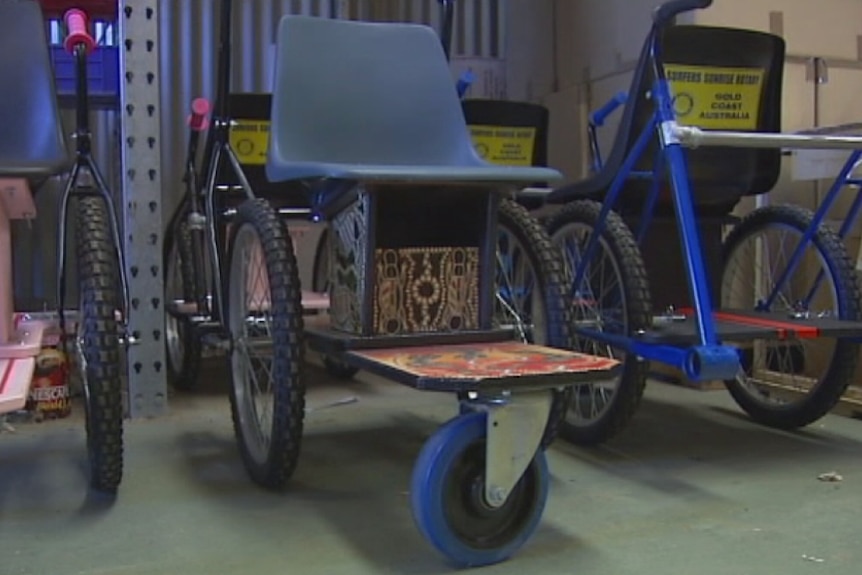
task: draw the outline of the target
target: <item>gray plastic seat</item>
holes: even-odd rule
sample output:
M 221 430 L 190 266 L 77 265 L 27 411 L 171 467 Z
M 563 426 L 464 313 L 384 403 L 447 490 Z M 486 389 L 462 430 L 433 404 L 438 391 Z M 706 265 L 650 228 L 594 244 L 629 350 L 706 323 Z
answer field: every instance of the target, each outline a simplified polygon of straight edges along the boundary
M 0 76 L 3 80 L 3 88 L 0 92 L 0 178 L 25 178 L 29 180 L 38 180 L 64 172 L 71 162 L 63 132 L 42 12 L 38 2 L 28 1 L 0 2 L 0 67 Z
M 272 182 L 325 178 L 358 181 L 388 181 L 440 183 L 502 183 L 523 184 L 561 179 L 561 174 L 553 169 L 498 166 L 483 161 L 474 150 L 450 69 L 437 34 L 429 27 L 410 24 L 370 23 L 288 15 L 281 20 L 278 31 L 269 152 L 265 173 Z

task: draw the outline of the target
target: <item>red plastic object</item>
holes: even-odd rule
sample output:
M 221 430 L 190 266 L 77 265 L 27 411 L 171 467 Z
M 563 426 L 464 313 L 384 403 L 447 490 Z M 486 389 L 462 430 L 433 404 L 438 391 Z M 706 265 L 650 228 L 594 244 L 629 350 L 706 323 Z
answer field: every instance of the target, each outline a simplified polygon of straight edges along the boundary
M 88 54 L 92 53 L 96 46 L 96 41 L 88 31 L 87 14 L 77 8 L 67 11 L 64 17 L 68 31 L 64 44 L 65 49 L 70 53 L 74 53 L 75 48 L 80 44 L 84 45 Z
M 193 101 L 191 106 L 192 112 L 188 119 L 188 124 L 193 131 L 202 131 L 207 129 L 209 125 L 208 117 L 210 110 L 210 103 L 204 98 L 198 98 Z
M 796 323 L 780 321 L 769 317 L 756 317 L 756 314 L 745 314 L 717 311 L 712 314 L 715 320 L 753 327 L 760 327 L 775 330 L 779 340 L 783 340 L 793 337 L 799 339 L 817 339 L 820 335 L 820 331 L 817 327 L 800 323 Z M 691 316 L 695 314 L 693 308 L 684 308 L 679 311 L 686 315 Z
M 38 0 L 42 8 L 44 18 L 62 19 L 67 11 L 74 9 L 78 9 L 86 12 L 90 18 L 94 19 L 109 20 L 116 20 L 118 13 L 118 2 L 115 0 Z

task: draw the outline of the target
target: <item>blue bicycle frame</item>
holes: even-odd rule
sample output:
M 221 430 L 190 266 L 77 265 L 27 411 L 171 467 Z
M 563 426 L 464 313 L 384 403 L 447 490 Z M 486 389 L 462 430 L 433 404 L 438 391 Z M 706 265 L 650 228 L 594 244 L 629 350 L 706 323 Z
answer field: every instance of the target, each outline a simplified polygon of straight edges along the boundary
M 679 12 L 709 6 L 712 0 L 675 0 L 660 7 L 647 40 L 655 80 L 650 96 L 654 103 L 654 112 L 622 164 L 605 198 L 595 230 L 591 234 L 576 270 L 572 289 L 578 289 L 595 252 L 609 214 L 615 205 L 626 181 L 631 178 L 652 178 L 652 184 L 636 236 L 639 243 L 643 240 L 658 198 L 662 169 L 667 170 L 680 233 L 684 262 L 697 330 L 696 344 L 686 348 L 649 342 L 637 337 L 615 335 L 579 328 L 580 335 L 617 347 L 642 358 L 671 365 L 681 370 L 692 381 L 735 379 L 742 372 L 741 359 L 737 348 L 720 343 L 713 314 L 713 302 L 698 231 L 685 149 L 686 144 L 801 148 L 848 148 L 853 150 L 843 168 L 802 236 L 787 265 L 767 297 L 756 304 L 756 311 L 769 311 L 785 284 L 801 264 L 804 251 L 813 241 L 842 188 L 846 185 L 861 185 L 862 180 L 852 178 L 852 171 L 862 157 L 862 138 L 837 138 L 701 131 L 694 128 L 681 129 L 677 123 L 671 87 L 665 75 L 660 38 L 661 28 Z M 615 108 L 626 103 L 626 95 L 619 95 L 593 114 L 590 120 L 590 136 L 596 169 L 601 169 L 601 158 L 595 138 L 595 130 Z M 658 137 L 659 145 L 651 174 L 634 172 L 634 167 L 654 138 Z M 862 189 L 851 206 L 838 234 L 844 240 L 862 209 Z M 824 275 L 821 270 L 803 304 L 809 304 Z
M 653 209 L 657 201 L 662 167 L 666 166 L 671 185 L 675 209 L 680 226 L 684 260 L 698 334 L 698 344 L 688 348 L 648 343 L 627 337 L 590 330 L 578 329 L 583 336 L 621 348 L 642 358 L 672 365 L 681 370 L 693 381 L 736 378 L 742 369 L 739 352 L 734 347 L 722 345 L 718 339 L 712 314 L 713 305 L 698 232 L 686 157 L 683 147 L 670 129 L 676 120 L 671 89 L 663 68 L 659 33 L 665 21 L 658 15 L 648 38 L 655 80 L 651 96 L 655 104 L 655 112 L 643 129 L 616 176 L 603 203 L 596 228 L 591 235 L 575 272 L 574 289 L 582 284 L 587 267 L 594 255 L 607 218 L 616 203 L 627 179 L 634 175 L 645 176 L 645 174 L 633 174 L 634 166 L 657 134 L 660 144 L 652 174 L 653 184 L 646 202 L 646 209 L 636 235 L 641 241 L 649 225 Z M 600 124 L 606 115 L 626 100 L 618 96 L 611 103 L 593 116 L 593 124 Z

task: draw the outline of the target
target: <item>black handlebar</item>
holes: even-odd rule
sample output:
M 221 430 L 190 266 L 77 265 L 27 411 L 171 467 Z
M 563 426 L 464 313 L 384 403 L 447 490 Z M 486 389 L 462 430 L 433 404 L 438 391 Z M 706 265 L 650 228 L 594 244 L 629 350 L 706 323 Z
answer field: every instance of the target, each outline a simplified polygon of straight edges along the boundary
M 713 0 L 672 0 L 659 6 L 653 13 L 653 21 L 658 26 L 662 26 L 666 24 L 676 16 L 681 13 L 699 9 L 703 9 L 707 8 L 712 4 Z

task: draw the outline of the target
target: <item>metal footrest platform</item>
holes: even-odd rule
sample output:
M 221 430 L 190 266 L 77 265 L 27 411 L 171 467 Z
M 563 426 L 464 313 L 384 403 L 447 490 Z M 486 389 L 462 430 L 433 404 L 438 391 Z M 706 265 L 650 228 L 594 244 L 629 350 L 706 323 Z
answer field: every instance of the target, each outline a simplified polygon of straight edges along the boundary
M 496 391 L 541 389 L 609 379 L 615 376 L 621 364 L 613 359 L 591 356 L 569 351 L 511 341 L 506 342 L 442 345 L 420 347 L 362 350 L 352 351 L 344 355 L 344 359 L 360 368 L 421 390 L 449 392 L 492 392 Z
M 761 339 L 768 340 L 791 340 L 844 337 L 853 338 L 862 336 L 862 322 L 845 321 L 833 318 L 812 316 L 807 318 L 792 317 L 785 313 L 767 313 L 733 310 L 721 310 L 713 313 L 717 335 L 720 340 L 741 342 Z M 695 319 L 689 310 L 683 310 L 684 320 L 670 320 L 655 324 L 653 329 L 635 337 L 640 341 L 653 344 L 683 346 L 695 344 L 698 340 L 698 333 Z

